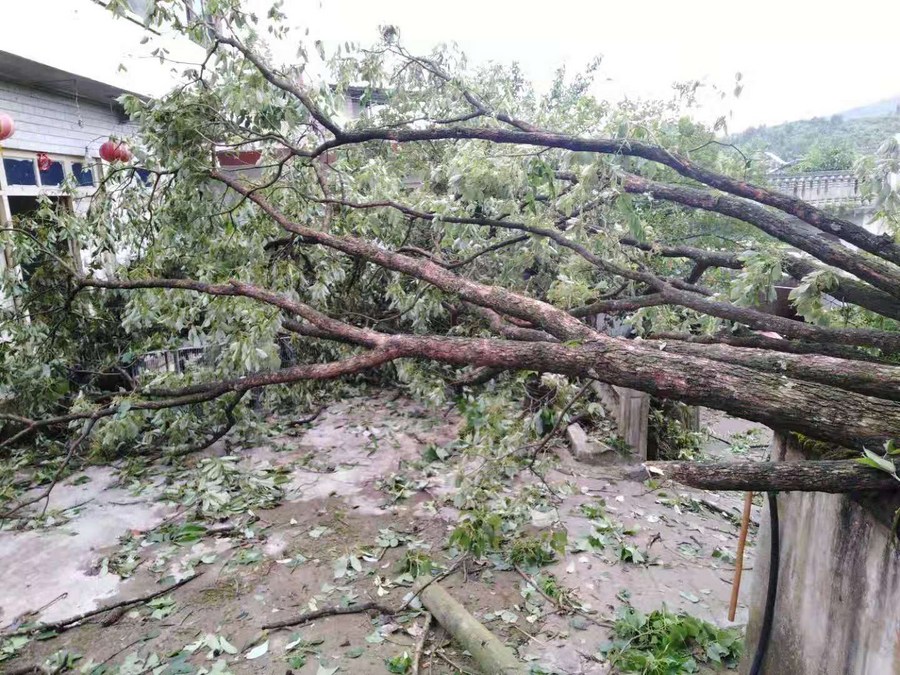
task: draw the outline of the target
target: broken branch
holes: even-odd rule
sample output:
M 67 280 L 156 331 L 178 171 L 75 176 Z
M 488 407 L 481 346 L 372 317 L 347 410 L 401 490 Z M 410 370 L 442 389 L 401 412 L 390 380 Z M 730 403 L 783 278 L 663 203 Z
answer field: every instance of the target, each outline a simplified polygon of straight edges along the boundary
M 763 492 L 770 491 L 798 491 L 836 493 L 845 493 L 860 490 L 900 490 L 900 480 L 889 474 L 866 466 L 854 460 L 834 460 L 828 461 L 767 462 L 718 462 L 704 463 L 687 461 L 653 462 L 644 464 L 648 470 L 684 484 L 703 489 Z

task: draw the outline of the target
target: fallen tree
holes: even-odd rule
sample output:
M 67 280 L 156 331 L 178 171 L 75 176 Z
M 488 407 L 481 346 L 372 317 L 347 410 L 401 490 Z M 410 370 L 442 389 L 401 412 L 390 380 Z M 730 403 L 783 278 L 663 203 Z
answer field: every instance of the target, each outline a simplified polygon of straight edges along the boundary
M 330 87 L 299 84 L 307 56 L 301 47 L 297 66 L 272 66 L 254 18 L 236 2 L 222 2 L 214 22 L 179 23 L 171 1 L 159 1 L 153 19 L 211 39 L 206 61 L 185 71 L 183 85 L 159 100 L 126 99 L 126 110 L 141 127 L 133 165 L 113 166 L 85 214 L 44 210 L 30 228 L 11 228 L 2 234 L 20 261 L 46 270 L 56 283 L 39 289 L 10 274 L 3 283 L 17 300 L 3 315 L 3 390 L 9 392 L 2 448 L 40 441 L 81 451 L 66 438 L 93 430 L 93 444 L 112 453 L 160 442 L 195 449 L 197 438 L 221 438 L 246 412 L 250 392 L 329 380 L 392 367 L 394 378 L 436 400 L 446 396 L 445 383 L 484 383 L 504 372 L 535 371 L 606 382 L 708 407 L 847 447 L 877 449 L 900 430 L 900 248 L 889 234 L 877 235 L 839 216 L 764 187 L 762 171 L 719 141 L 715 132 L 682 116 L 684 101 L 616 108 L 589 96 L 589 77 L 558 81 L 547 95 L 537 95 L 514 69 L 465 70 L 456 54 L 440 50 L 427 59 L 410 54 L 389 29 L 373 49 L 354 49 L 328 61 Z M 119 392 L 71 387 L 71 365 L 102 373 L 148 350 L 204 344 L 208 360 L 182 374 L 146 370 Z M 831 465 L 803 473 L 804 484 L 828 487 L 869 470 Z M 794 317 L 776 316 L 761 308 L 791 276 Z M 630 324 L 634 339 L 611 337 L 582 319 L 599 314 Z M 80 266 L 54 252 L 62 236 L 80 240 L 87 260 Z M 784 470 L 762 467 L 759 482 L 740 489 L 773 490 Z M 887 145 L 870 178 L 883 178 L 897 147 Z M 349 121 L 340 113 L 348 96 L 365 112 Z M 279 349 L 287 342 L 305 363 L 286 363 Z M 210 415 L 225 416 L 219 433 L 207 434 Z M 705 469 L 732 481 L 735 467 Z M 272 35 L 284 37 L 274 13 Z
M 744 461 L 740 462 L 650 462 L 645 465 L 651 472 L 687 485 L 703 489 L 756 492 L 761 491 L 808 491 L 832 493 L 843 493 L 864 490 L 900 490 L 900 480 L 886 472 L 879 472 L 854 460 L 821 460 L 817 461 L 763 462 Z

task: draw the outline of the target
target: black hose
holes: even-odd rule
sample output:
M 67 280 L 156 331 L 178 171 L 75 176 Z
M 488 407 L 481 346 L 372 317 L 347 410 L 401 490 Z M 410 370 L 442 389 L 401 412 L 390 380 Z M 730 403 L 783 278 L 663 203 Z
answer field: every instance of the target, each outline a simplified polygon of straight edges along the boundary
M 756 652 L 751 666 L 748 675 L 760 675 L 762 671 L 762 666 L 769 645 L 773 622 L 779 572 L 780 552 L 780 540 L 777 498 L 777 492 L 767 492 L 770 511 L 771 542 L 768 586 L 763 618 Z

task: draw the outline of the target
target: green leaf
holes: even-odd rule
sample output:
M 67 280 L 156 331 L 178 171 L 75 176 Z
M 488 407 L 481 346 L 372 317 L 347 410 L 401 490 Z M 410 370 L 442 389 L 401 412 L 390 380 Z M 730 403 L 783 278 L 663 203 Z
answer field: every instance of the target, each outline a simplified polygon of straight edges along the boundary
M 865 456 L 857 459 L 858 462 L 886 473 L 898 479 L 896 467 L 893 461 L 878 455 L 867 449 L 863 450 Z

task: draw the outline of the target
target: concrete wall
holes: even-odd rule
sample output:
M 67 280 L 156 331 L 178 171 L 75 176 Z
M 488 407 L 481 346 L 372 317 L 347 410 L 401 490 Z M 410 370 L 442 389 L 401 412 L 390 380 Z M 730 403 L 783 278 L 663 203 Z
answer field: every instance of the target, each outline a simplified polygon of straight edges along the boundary
M 853 171 L 821 171 L 792 174 L 773 174 L 769 178 L 773 188 L 779 192 L 802 199 L 816 206 L 843 205 L 854 203 L 861 203 L 862 199 L 860 194 L 858 181 Z
M 648 394 L 635 390 L 611 385 L 599 382 L 593 382 L 592 387 L 617 425 L 618 433 L 633 452 L 636 460 L 643 461 L 647 459 L 648 429 L 650 398 Z
M 11 82 L 0 80 L 0 110 L 12 116 L 16 125 L 15 135 L 3 142 L 4 149 L 39 152 L 80 157 L 87 155 L 96 157 L 101 144 L 112 135 L 123 137 L 132 135 L 134 127 L 120 116 L 110 105 L 104 105 Z
M 890 523 L 897 501 L 859 495 L 849 496 L 814 493 L 786 493 L 778 496 L 781 547 L 779 583 L 771 641 L 763 671 L 766 675 L 900 675 L 900 551 L 891 538 Z M 741 672 L 746 674 L 758 642 L 766 593 L 770 553 L 769 514 L 765 509 L 749 592 L 743 599 L 750 607 L 750 619 L 747 631 L 746 652 Z M 773 442 L 773 460 L 798 460 L 804 458 L 777 433 Z
M 874 209 L 863 200 L 858 179 L 852 170 L 844 171 L 819 171 L 794 174 L 782 173 L 771 174 L 768 178 L 771 186 L 774 190 L 796 198 L 802 199 L 819 208 L 830 209 L 838 209 L 841 217 L 876 234 L 883 234 L 886 230 L 887 224 L 873 218 Z

